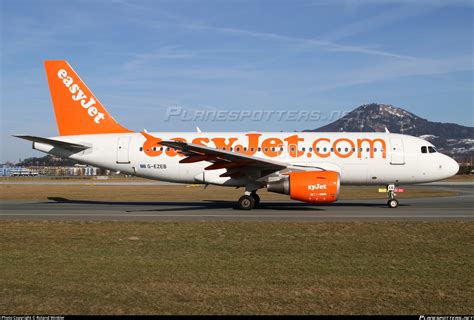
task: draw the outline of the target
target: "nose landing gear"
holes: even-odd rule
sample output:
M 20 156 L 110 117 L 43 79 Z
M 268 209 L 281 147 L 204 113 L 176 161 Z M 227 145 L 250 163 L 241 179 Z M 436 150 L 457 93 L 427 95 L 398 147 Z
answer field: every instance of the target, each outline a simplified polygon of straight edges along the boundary
M 398 207 L 399 203 L 398 200 L 394 199 L 389 199 L 387 203 L 388 207 L 393 208 L 394 208 Z
M 396 199 L 395 186 L 396 185 L 392 184 L 387 186 L 388 194 L 388 198 L 387 204 L 389 208 L 397 208 L 399 204 L 398 200 Z

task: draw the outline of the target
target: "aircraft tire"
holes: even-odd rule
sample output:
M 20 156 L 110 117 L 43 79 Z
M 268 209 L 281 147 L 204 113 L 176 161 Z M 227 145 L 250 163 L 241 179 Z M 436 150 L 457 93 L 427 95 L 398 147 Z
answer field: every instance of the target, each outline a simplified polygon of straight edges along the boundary
M 254 208 L 255 206 L 255 198 L 249 195 L 245 195 L 241 197 L 238 199 L 239 209 L 244 210 L 250 210 Z
M 391 200 L 388 200 L 387 204 L 389 208 L 397 208 L 399 204 L 398 200 L 394 199 L 389 199 Z

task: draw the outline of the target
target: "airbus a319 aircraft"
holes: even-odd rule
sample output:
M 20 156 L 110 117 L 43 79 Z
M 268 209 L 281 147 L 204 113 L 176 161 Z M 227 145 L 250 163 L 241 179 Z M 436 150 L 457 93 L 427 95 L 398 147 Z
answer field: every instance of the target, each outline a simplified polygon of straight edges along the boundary
M 441 180 L 457 174 L 459 168 L 458 163 L 449 157 L 438 152 L 431 143 L 416 137 L 385 132 L 379 133 L 265 132 L 134 132 L 122 126 L 113 118 L 65 60 L 45 61 L 45 67 L 60 136 L 47 138 L 25 135 L 15 136 L 33 142 L 33 149 L 94 166 L 150 179 L 189 184 L 208 184 L 221 186 L 246 188 L 238 201 L 239 209 L 249 210 L 259 205 L 260 199 L 256 192 L 264 187 L 271 192 L 286 194 L 292 199 L 317 204 L 337 201 L 341 185 L 384 185 L 388 198 L 387 204 L 391 209 L 398 206 L 396 195 L 398 186 Z

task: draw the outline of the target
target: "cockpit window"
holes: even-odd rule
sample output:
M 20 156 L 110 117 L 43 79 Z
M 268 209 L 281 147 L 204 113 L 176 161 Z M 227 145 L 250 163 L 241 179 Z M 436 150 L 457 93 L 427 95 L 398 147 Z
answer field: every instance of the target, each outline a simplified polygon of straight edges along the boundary
M 429 153 L 436 153 L 437 152 L 435 148 L 431 146 L 428 146 L 428 149 Z
M 421 148 L 421 152 L 423 153 L 427 153 L 427 147 L 426 146 L 422 146 Z

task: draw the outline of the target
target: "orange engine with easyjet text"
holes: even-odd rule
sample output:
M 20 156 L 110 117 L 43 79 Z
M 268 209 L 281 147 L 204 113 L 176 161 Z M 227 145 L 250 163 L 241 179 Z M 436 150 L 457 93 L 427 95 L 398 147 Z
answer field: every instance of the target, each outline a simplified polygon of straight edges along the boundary
M 338 198 L 340 186 L 340 182 L 339 173 L 334 171 L 305 171 L 301 172 L 291 172 L 277 180 L 267 182 L 267 189 L 269 192 L 273 192 L 285 194 L 290 194 L 291 199 L 313 203 L 328 203 L 336 201 Z

